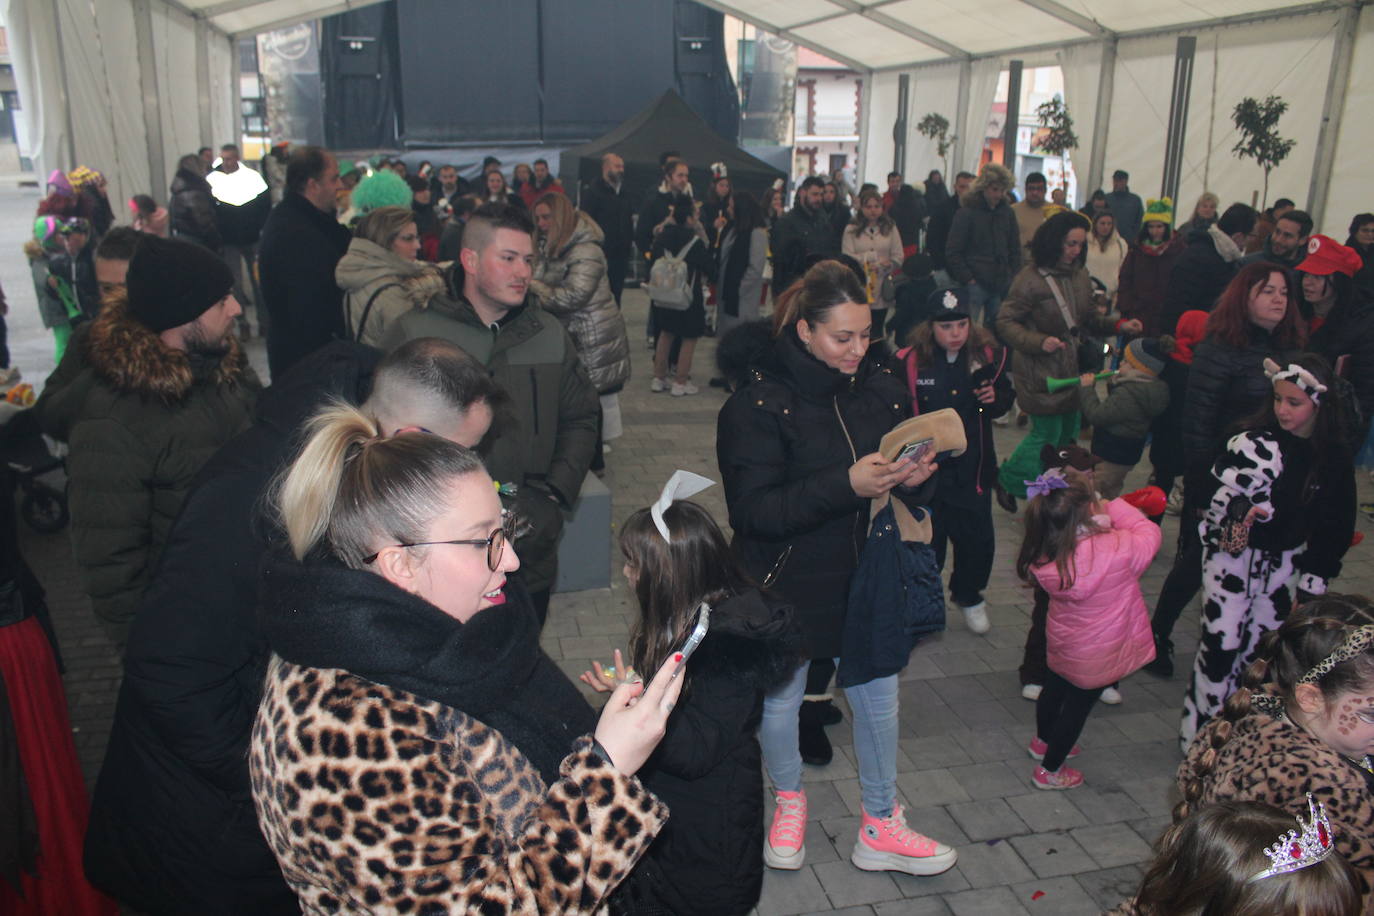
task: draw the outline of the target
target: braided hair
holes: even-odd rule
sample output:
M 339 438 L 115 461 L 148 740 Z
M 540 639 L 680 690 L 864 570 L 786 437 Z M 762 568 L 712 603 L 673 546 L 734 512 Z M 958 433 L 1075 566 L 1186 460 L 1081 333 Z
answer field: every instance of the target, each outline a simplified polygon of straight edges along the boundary
M 1295 692 L 1300 680 L 1335 651 L 1357 627 L 1374 623 L 1374 602 L 1360 596 L 1329 593 L 1305 604 L 1277 629 L 1265 633 L 1258 643 L 1255 659 L 1242 674 L 1241 687 L 1225 700 L 1222 718 L 1198 737 L 1211 745 L 1199 756 L 1190 773 L 1181 779 L 1183 799 L 1173 810 L 1175 824 L 1198 808 L 1206 779 L 1215 769 L 1222 748 L 1234 734 L 1236 724 L 1260 705 L 1270 704 L 1283 709 L 1295 701 Z M 1374 685 L 1374 651 L 1366 651 L 1336 665 L 1315 680 L 1328 703 L 1341 693 Z

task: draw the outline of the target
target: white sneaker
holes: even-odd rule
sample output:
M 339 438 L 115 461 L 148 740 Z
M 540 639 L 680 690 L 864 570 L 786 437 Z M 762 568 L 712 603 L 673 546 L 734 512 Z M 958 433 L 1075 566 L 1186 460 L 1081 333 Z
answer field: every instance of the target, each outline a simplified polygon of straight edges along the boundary
M 1021 694 L 1022 698 L 1032 701 L 1037 701 L 1042 691 L 1042 685 L 1032 684 L 1027 684 L 1022 687 Z
M 1122 695 L 1117 688 L 1109 686 L 1103 690 L 1099 698 L 1102 703 L 1109 705 L 1118 705 L 1122 703 L 1123 699 Z
M 669 385 L 665 380 L 657 377 L 652 377 L 650 385 L 650 392 L 660 393 L 669 390 Z
M 675 397 L 679 397 L 698 394 L 699 390 L 690 380 L 684 383 L 679 383 L 673 382 L 671 390 L 671 396 Z
M 963 612 L 969 630 L 976 634 L 987 634 L 990 629 L 990 622 L 986 612 L 986 601 L 981 601 L 975 605 L 961 608 Z

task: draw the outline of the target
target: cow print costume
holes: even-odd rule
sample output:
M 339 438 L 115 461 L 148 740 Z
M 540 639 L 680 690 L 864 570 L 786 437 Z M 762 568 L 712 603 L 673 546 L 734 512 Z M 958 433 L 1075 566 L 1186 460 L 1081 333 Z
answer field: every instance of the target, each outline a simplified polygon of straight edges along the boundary
M 1276 432 L 1264 428 L 1233 435 L 1211 472 L 1221 482 L 1199 526 L 1204 546 L 1203 578 L 1204 602 L 1201 640 L 1184 706 L 1180 735 L 1185 752 L 1200 726 L 1219 712 L 1227 696 L 1233 692 L 1263 633 L 1280 625 L 1293 605 L 1286 585 L 1295 572 L 1295 557 L 1302 548 L 1276 552 L 1246 545 L 1250 527 L 1242 523 L 1251 506 L 1263 510 L 1267 517 L 1254 520 L 1254 526 L 1284 524 L 1272 502 L 1275 483 L 1284 468 L 1282 449 Z M 1324 582 L 1302 581 L 1298 587 L 1317 593 L 1325 591 Z

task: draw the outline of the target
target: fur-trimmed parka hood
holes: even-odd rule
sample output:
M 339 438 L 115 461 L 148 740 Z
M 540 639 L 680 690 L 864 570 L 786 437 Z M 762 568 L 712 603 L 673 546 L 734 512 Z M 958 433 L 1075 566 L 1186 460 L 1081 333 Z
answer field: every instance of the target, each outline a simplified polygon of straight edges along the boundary
M 135 394 L 173 404 L 184 399 L 198 381 L 204 379 L 215 385 L 236 386 L 244 381 L 246 361 L 236 336 L 230 336 L 228 350 L 222 358 L 196 365 L 186 352 L 167 346 L 158 335 L 129 315 L 127 293 L 122 289 L 105 296 L 103 309 L 92 323 L 87 343 L 86 359 L 95 374 L 119 392 Z
M 770 691 L 793 673 L 802 659 L 800 631 L 791 605 L 779 596 L 752 589 L 727 599 L 713 609 L 707 635 L 692 663 L 696 673 L 724 673 L 739 682 L 764 691 Z

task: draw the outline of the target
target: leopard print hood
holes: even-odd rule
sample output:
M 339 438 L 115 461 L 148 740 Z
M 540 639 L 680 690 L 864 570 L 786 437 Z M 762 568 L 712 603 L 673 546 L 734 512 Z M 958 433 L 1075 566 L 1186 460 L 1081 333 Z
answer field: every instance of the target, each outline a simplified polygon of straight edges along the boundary
M 92 324 L 87 342 L 86 355 L 90 366 L 98 376 L 118 391 L 157 399 L 169 405 L 183 400 L 200 379 L 215 385 L 236 385 L 243 379 L 246 361 L 236 336 L 229 337 L 229 350 L 218 360 L 199 360 L 162 342 L 157 334 L 130 315 L 127 292 L 121 289 L 105 296 L 103 308 Z

